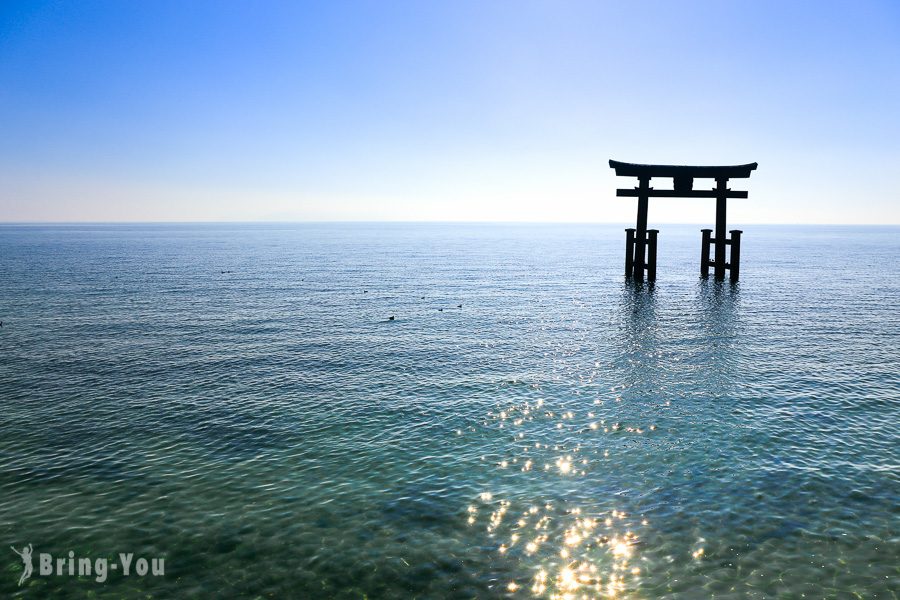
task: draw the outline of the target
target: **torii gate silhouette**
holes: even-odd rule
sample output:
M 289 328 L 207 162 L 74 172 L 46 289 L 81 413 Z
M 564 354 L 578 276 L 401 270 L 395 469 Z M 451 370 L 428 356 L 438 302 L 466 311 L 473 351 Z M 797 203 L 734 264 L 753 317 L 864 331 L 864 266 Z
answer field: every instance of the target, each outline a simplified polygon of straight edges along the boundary
M 702 229 L 700 276 L 708 277 L 710 264 L 714 266 L 714 277 L 720 280 L 724 279 L 726 268 L 730 273 L 730 281 L 737 281 L 739 276 L 741 230 L 731 230 L 731 239 L 726 239 L 726 198 L 748 198 L 748 192 L 728 190 L 727 183 L 730 178 L 749 178 L 757 163 L 729 166 L 695 166 L 635 164 L 609 160 L 609 166 L 614 169 L 617 176 L 638 177 L 639 186 L 632 189 L 617 189 L 617 197 L 638 197 L 637 227 L 626 229 L 626 277 L 642 281 L 646 269 L 648 282 L 656 280 L 656 245 L 658 229 L 647 230 L 648 201 L 650 197 L 716 198 L 716 222 L 714 244 L 715 250 L 713 261 L 709 260 L 709 249 L 712 229 Z M 648 185 L 653 177 L 673 177 L 673 189 L 656 190 Z M 693 180 L 697 178 L 715 179 L 717 188 L 709 190 L 693 190 Z M 731 246 L 730 260 L 726 263 L 726 244 Z

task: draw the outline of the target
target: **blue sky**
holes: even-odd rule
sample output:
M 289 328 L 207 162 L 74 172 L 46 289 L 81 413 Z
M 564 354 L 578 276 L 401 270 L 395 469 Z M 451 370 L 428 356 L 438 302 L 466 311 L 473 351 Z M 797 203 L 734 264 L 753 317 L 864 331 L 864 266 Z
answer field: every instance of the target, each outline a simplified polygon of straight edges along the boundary
M 357 220 L 633 221 L 635 200 L 615 198 L 615 188 L 633 184 L 614 177 L 607 160 L 685 164 L 760 163 L 751 180 L 733 182 L 735 189 L 750 189 L 750 199 L 731 201 L 728 219 L 734 223 L 900 223 L 900 3 L 720 1 L 698 2 L 464 2 L 154 2 L 3 2 L 0 13 L 0 221 Z M 713 201 L 657 199 L 650 204 L 650 222 L 710 222 Z

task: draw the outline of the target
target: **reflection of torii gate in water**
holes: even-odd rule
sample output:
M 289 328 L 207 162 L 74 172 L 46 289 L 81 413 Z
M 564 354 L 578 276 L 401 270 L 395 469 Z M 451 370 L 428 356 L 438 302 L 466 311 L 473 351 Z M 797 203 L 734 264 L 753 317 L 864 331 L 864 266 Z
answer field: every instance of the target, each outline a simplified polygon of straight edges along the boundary
M 626 276 L 642 281 L 646 269 L 648 282 L 656 280 L 656 245 L 658 229 L 647 230 L 648 198 L 653 197 L 716 198 L 716 223 L 714 243 L 714 260 L 709 260 L 709 249 L 712 229 L 702 229 L 701 270 L 702 277 L 708 277 L 710 264 L 714 266 L 714 278 L 724 279 L 726 268 L 730 271 L 730 281 L 737 281 L 739 276 L 740 246 L 741 230 L 731 230 L 731 239 L 726 239 L 726 198 L 748 198 L 747 191 L 733 191 L 727 188 L 728 178 L 749 178 L 757 163 L 732 166 L 689 166 L 651 165 L 627 163 L 609 160 L 610 167 L 614 169 L 617 176 L 638 177 L 639 186 L 632 189 L 617 189 L 617 197 L 638 197 L 638 208 L 636 229 L 626 229 Z M 652 177 L 671 177 L 674 181 L 673 189 L 656 190 L 648 185 Z M 694 178 L 716 179 L 716 189 L 706 190 L 693 190 Z M 730 261 L 726 263 L 726 244 L 731 246 Z

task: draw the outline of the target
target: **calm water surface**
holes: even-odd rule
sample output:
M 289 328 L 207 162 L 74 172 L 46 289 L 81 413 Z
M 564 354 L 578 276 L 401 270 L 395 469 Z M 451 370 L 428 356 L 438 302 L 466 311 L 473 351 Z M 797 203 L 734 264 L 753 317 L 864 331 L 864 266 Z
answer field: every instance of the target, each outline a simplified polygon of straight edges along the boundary
M 653 288 L 626 285 L 621 274 L 624 233 L 608 225 L 289 225 L 0 226 L 0 595 L 16 597 L 474 598 L 513 597 L 742 598 L 897 598 L 900 593 L 900 228 L 744 227 L 742 279 L 738 287 L 698 280 L 699 227 L 661 226 L 659 280 Z M 38 553 L 114 558 L 120 551 L 166 558 L 164 577 L 34 577 L 17 587 L 23 564 L 6 546 L 32 543 Z

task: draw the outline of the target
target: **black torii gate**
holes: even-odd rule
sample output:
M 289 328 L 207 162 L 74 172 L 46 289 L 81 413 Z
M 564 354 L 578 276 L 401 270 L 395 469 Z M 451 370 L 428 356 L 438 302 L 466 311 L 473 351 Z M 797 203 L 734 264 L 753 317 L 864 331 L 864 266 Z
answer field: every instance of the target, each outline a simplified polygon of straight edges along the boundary
M 712 229 L 702 229 L 701 270 L 702 277 L 708 277 L 710 264 L 714 266 L 714 278 L 724 280 L 725 270 L 729 269 L 731 281 L 737 281 L 739 276 L 740 246 L 741 230 L 731 230 L 731 239 L 726 238 L 726 198 L 748 198 L 748 191 L 731 191 L 727 186 L 729 178 L 749 178 L 758 163 L 730 166 L 710 166 L 654 165 L 627 163 L 612 160 L 608 163 L 618 176 L 638 177 L 639 186 L 632 189 L 617 189 L 617 197 L 638 197 L 637 227 L 626 229 L 626 276 L 642 281 L 646 269 L 648 282 L 656 279 L 656 245 L 658 229 L 647 230 L 648 201 L 650 197 L 716 198 L 716 223 L 714 245 L 714 259 L 710 262 L 709 251 Z M 673 177 L 673 189 L 655 189 L 649 186 L 652 177 Z M 693 190 L 693 180 L 698 178 L 716 179 L 716 188 L 709 190 Z M 731 246 L 730 260 L 726 263 L 726 244 Z

